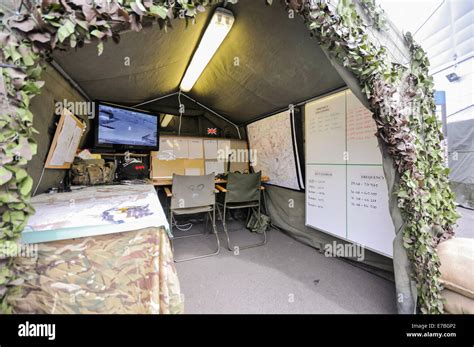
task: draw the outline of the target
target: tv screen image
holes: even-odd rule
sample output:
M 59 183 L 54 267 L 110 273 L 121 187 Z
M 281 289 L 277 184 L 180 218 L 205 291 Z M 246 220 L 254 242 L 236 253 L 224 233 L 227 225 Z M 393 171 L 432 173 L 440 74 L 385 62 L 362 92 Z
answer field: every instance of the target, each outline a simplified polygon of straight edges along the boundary
M 98 128 L 97 141 L 99 145 L 124 145 L 150 147 L 154 147 L 158 146 L 158 117 L 148 113 L 102 104 L 98 104 Z

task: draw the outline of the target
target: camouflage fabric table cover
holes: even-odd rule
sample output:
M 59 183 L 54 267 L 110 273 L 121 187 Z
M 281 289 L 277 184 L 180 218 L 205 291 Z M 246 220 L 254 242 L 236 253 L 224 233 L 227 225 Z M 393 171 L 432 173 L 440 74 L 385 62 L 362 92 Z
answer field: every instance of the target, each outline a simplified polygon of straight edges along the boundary
M 15 258 L 14 269 L 26 279 L 21 292 L 9 297 L 9 302 L 13 305 L 15 313 L 55 313 L 60 314 L 121 313 L 138 314 L 153 313 L 183 313 L 183 303 L 169 239 L 164 228 L 149 227 L 140 230 L 38 244 L 38 258 Z

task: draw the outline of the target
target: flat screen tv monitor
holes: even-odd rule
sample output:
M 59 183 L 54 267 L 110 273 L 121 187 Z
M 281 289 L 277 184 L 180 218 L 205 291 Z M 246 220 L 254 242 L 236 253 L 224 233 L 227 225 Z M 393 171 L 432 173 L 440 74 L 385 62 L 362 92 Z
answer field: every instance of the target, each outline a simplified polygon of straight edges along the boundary
M 159 116 L 145 111 L 114 105 L 102 102 L 96 102 L 95 125 L 95 147 L 100 148 L 105 148 L 117 150 L 130 150 L 157 151 L 159 148 Z

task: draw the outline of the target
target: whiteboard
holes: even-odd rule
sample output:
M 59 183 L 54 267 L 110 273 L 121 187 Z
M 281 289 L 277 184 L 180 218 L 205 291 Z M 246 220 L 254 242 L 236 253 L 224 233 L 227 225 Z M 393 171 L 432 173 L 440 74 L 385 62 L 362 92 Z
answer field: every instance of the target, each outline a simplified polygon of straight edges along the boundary
M 345 164 L 344 155 L 346 148 L 346 130 L 345 121 L 346 115 L 345 92 L 341 92 L 309 103 L 305 105 L 305 122 L 306 140 L 311 147 L 311 151 L 307 151 L 306 158 L 306 162 L 312 164 Z
M 346 194 L 346 185 L 339 182 L 345 182 L 346 170 L 345 166 L 327 165 L 309 165 L 306 171 L 306 225 L 315 226 L 324 231 L 346 239 L 346 205 L 340 202 L 345 200 Z
M 395 233 L 391 217 L 389 212 L 388 195 L 387 187 L 382 167 L 378 166 L 357 166 L 347 166 L 348 198 L 347 211 L 347 238 L 352 241 L 356 242 L 372 249 L 376 250 L 385 255 L 392 256 L 392 243 Z
M 376 126 L 371 114 L 350 91 L 346 90 L 317 100 L 307 104 L 305 110 L 306 186 L 306 225 L 326 232 L 346 240 L 357 243 L 382 254 L 389 256 L 393 254 L 392 242 L 395 236 L 395 232 L 388 205 L 388 190 L 383 171 L 383 160 L 375 134 Z
M 357 98 L 351 91 L 347 91 L 346 95 L 347 109 L 347 138 L 348 160 L 348 164 L 382 164 L 382 158 L 378 144 L 377 137 L 375 136 L 376 130 L 376 125 L 371 113 Z
M 270 180 L 266 183 L 283 187 L 299 190 L 297 163 L 296 165 L 294 143 L 292 135 L 292 118 L 289 111 L 285 111 L 280 113 L 260 120 L 250 124 L 247 127 L 247 132 L 251 154 L 251 164 L 256 172 L 261 171 L 263 176 L 268 176 Z

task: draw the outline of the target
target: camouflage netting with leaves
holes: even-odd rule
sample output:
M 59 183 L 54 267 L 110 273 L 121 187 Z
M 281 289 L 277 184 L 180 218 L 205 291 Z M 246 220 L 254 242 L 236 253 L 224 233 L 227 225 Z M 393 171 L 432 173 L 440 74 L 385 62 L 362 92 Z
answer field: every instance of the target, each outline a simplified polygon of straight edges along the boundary
M 389 63 L 384 48 L 378 48 L 369 41 L 365 25 L 350 1 L 341 0 L 336 12 L 318 1 L 291 0 L 288 5 L 303 16 L 312 34 L 331 54 L 357 77 L 370 103 L 378 128 L 378 135 L 387 146 L 400 176 L 398 199 L 406 224 L 404 231 L 405 246 L 414 265 L 414 273 L 418 286 L 420 309 L 426 313 L 440 313 L 443 309 L 440 295 L 439 272 L 439 260 L 436 254 L 436 246 L 439 240 L 452 234 L 452 226 L 457 217 L 454 207 L 453 196 L 448 186 L 447 171 L 443 164 L 443 152 L 440 145 L 442 135 L 434 110 L 432 81 L 428 74 L 428 62 L 423 50 L 407 37 L 413 57 L 410 68 Z M 24 167 L 36 152 L 36 145 L 32 138 L 35 131 L 32 126 L 33 116 L 29 110 L 30 99 L 39 93 L 43 83 L 39 81 L 43 62 L 47 60 L 53 50 L 78 47 L 96 41 L 99 55 L 103 50 L 103 42 L 110 39 L 118 43 L 120 31 L 129 28 L 137 32 L 145 25 L 155 22 L 162 28 L 171 27 L 171 19 L 178 18 L 191 21 L 207 6 L 220 2 L 216 0 L 44 0 L 40 1 L 24 0 L 17 13 L 1 13 L 0 29 L 0 127 L 0 212 L 2 216 L 0 223 L 0 245 L 14 250 L 28 218 L 34 211 L 29 203 L 33 182 Z M 0 262 L 0 312 L 12 312 L 5 299 L 11 291 L 20 289 L 23 280 L 10 271 L 11 258 L 4 258 Z M 366 12 L 374 21 L 373 26 L 380 30 L 384 28 L 383 11 L 371 0 L 361 0 Z M 417 111 L 413 113 L 413 104 L 418 105 Z M 228 0 L 232 4 L 238 0 Z

